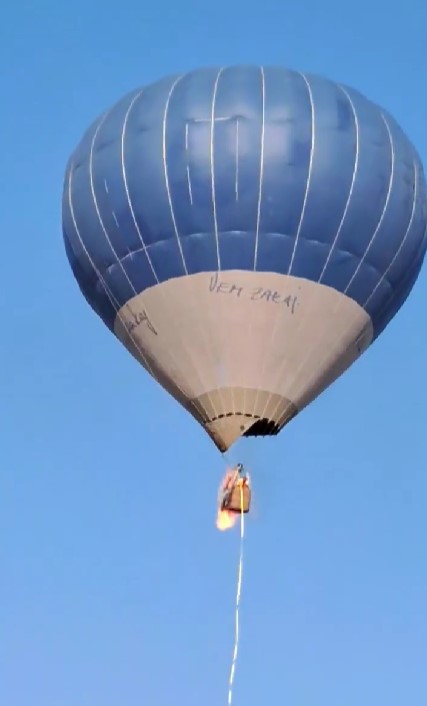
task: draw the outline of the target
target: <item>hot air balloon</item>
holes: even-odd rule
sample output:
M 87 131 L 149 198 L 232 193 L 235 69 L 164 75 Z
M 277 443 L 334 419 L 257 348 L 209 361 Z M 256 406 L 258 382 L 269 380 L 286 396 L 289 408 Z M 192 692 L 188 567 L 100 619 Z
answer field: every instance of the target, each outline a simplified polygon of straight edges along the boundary
M 426 183 L 418 154 L 392 116 L 356 91 L 321 77 L 275 67 L 204 68 L 166 78 L 130 93 L 94 122 L 72 154 L 67 167 L 63 195 L 63 232 L 67 255 L 75 277 L 87 302 L 141 365 L 202 425 L 221 452 L 226 450 L 241 436 L 277 434 L 287 423 L 350 367 L 381 333 L 408 297 L 421 268 L 426 248 Z

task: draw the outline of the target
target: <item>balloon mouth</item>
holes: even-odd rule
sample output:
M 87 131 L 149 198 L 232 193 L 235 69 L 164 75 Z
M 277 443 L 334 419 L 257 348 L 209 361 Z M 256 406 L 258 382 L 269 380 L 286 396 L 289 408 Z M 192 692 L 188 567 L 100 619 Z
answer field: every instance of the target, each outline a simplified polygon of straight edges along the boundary
M 235 415 L 218 417 L 215 421 L 202 424 L 206 431 L 214 442 L 218 449 L 223 453 L 231 447 L 238 438 L 247 437 L 270 437 L 278 435 L 285 425 L 290 422 L 297 413 L 296 410 L 284 419 L 279 421 L 268 418 L 248 419 L 251 415 Z
M 273 436 L 277 435 L 280 431 L 282 427 L 278 423 L 273 420 L 266 418 L 259 418 L 248 428 L 244 432 L 243 430 L 242 436 L 246 437 L 267 436 Z
M 234 444 L 239 437 L 260 436 L 275 436 L 299 412 L 292 401 L 282 395 L 258 388 L 225 387 L 215 389 L 201 395 L 193 400 L 188 409 L 204 428 L 220 451 L 224 452 Z

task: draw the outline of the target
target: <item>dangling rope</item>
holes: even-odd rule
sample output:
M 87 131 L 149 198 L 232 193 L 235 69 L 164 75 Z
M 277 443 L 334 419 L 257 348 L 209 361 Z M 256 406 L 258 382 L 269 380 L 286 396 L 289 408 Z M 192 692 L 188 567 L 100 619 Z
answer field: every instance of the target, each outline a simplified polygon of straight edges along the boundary
M 229 680 L 228 705 L 231 706 L 233 694 L 233 687 L 239 643 L 239 614 L 241 591 L 242 585 L 243 563 L 244 528 L 244 511 L 243 486 L 240 484 L 240 549 L 236 597 L 235 610 L 235 637 L 232 661 Z

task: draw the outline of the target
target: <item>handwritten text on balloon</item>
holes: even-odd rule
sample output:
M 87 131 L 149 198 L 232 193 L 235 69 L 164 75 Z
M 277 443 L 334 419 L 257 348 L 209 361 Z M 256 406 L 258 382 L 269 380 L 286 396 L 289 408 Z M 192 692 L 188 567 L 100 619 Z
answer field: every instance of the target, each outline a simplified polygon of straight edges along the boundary
M 151 322 L 145 309 L 136 313 L 132 313 L 132 318 L 126 321 L 125 324 L 128 333 L 131 334 L 139 326 L 144 323 L 147 327 L 154 335 L 158 335 L 157 331 Z
M 283 294 L 275 290 L 269 289 L 261 286 L 248 288 L 230 281 L 220 280 L 218 274 L 216 274 L 210 278 L 209 291 L 216 294 L 230 295 L 239 298 L 248 298 L 252 301 L 263 301 L 287 306 L 291 314 L 294 314 L 299 304 L 298 297 L 294 295 Z

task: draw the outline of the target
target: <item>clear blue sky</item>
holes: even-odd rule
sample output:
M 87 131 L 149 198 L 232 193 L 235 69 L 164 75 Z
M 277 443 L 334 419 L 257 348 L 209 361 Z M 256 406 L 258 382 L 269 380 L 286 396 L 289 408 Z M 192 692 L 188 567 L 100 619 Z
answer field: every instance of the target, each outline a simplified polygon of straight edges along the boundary
M 427 161 L 426 6 L 424 0 L 394 3 L 377 0 L 349 3 L 313 0 L 291 3 L 269 0 L 255 5 L 237 0 L 158 2 L 11 2 L 3 7 L 0 35 L 2 151 L 0 297 L 2 336 L 0 351 L 0 703 L 5 706 L 218 706 L 225 703 L 232 644 L 238 533 L 218 534 L 214 526 L 216 493 L 224 462 L 201 429 L 139 367 L 85 304 L 71 275 L 63 249 L 61 231 L 61 189 L 66 159 L 90 121 L 127 91 L 167 74 L 206 64 L 254 63 L 275 64 L 320 73 L 358 88 L 392 112 Z M 426 434 L 427 377 L 426 269 L 405 307 L 365 357 L 274 440 L 242 442 L 233 457 L 251 461 L 255 485 L 255 512 L 248 526 L 240 650 L 234 706 L 269 704 L 304 706 L 418 706 L 427 703 L 427 457 Z

